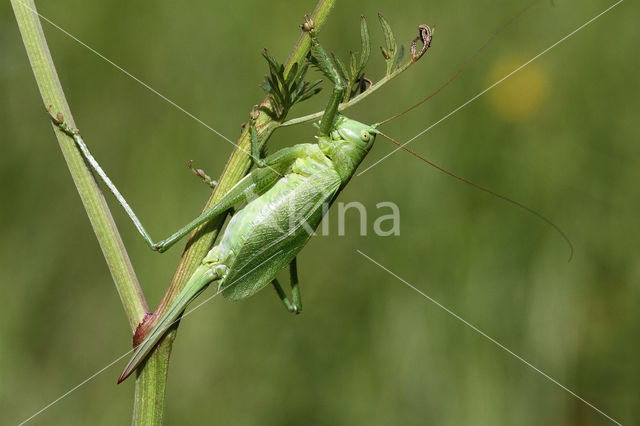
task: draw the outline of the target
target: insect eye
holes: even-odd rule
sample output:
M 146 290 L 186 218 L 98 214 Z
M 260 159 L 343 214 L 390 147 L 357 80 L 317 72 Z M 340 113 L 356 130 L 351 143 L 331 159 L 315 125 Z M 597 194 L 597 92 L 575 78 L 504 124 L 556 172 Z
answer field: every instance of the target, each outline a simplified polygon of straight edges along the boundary
M 366 130 L 362 130 L 360 135 L 361 139 L 365 142 L 369 142 L 371 138 L 371 134 L 367 131 Z

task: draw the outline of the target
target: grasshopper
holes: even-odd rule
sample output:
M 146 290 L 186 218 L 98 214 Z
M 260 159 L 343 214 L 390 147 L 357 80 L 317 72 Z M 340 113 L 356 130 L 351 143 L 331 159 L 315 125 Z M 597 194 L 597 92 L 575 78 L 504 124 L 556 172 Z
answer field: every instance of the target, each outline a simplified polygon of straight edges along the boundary
M 388 81 L 422 56 L 431 45 L 432 31 L 428 25 L 419 25 L 419 36 L 412 41 L 410 63 L 399 68 L 395 43 L 382 51 L 387 63 L 387 77 L 374 85 L 360 74 L 361 67 L 352 66 L 349 80 L 345 82 L 345 67 L 334 57 L 330 57 L 319 43 L 312 21 L 307 19 L 301 28 L 310 34 L 312 55 L 308 59 L 332 82 L 333 90 L 324 112 L 283 123 L 287 125 L 318 118 L 316 143 L 304 143 L 285 148 L 266 157 L 261 156 L 255 122 L 258 111 L 252 113 L 250 123 L 253 169 L 205 212 L 165 240 L 154 242 L 117 189 L 102 170 L 89 151 L 79 132 L 66 124 L 60 114 L 52 115 L 53 122 L 73 138 L 87 160 L 120 202 L 149 246 L 159 252 L 165 251 L 196 227 L 246 202 L 232 217 L 219 241 L 208 253 L 173 303 L 138 345 L 119 378 L 118 383 L 122 382 L 141 364 L 172 325 L 177 322 L 188 305 L 213 282 L 218 282 L 218 290 L 229 300 L 240 300 L 250 297 L 269 284 L 273 286 L 288 311 L 298 314 L 302 308 L 296 262 L 296 257 L 318 227 L 327 209 L 350 180 L 358 167 L 371 149 L 378 134 L 387 137 L 377 127 L 403 114 L 398 114 L 382 122 L 370 125 L 348 118 L 341 113 L 343 102 L 359 90 L 367 94 Z M 287 296 L 275 275 L 289 265 L 292 302 Z M 476 187 L 524 208 L 550 223 L 547 219 L 523 205 L 472 183 Z M 307 67 L 293 67 L 294 79 L 302 80 Z M 312 85 L 298 93 L 302 99 L 316 92 Z M 215 184 L 202 171 L 191 169 L 211 185 Z M 368 38 L 363 35 L 363 54 L 368 55 Z M 458 179 L 469 182 L 420 157 L 430 164 Z M 278 65 L 265 54 L 272 70 Z M 269 85 L 272 92 L 277 92 L 277 86 L 272 80 Z M 388 24 L 381 18 L 383 28 L 388 36 Z M 418 52 L 417 41 L 423 45 Z M 367 31 L 363 19 L 363 34 Z

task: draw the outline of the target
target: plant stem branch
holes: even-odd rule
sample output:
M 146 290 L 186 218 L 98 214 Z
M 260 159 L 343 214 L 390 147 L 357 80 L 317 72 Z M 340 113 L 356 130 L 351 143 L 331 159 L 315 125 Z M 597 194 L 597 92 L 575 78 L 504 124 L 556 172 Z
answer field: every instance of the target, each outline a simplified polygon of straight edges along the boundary
M 52 124 L 65 160 L 93 227 L 123 303 L 130 325 L 134 329 L 148 310 L 134 271 L 105 200 L 90 170 L 72 138 Z M 51 105 L 54 113 L 61 112 L 69 125 L 76 127 L 61 86 L 32 0 L 11 0 L 14 11 L 33 71 L 45 106 Z M 42 119 L 46 119 L 47 115 L 43 108 Z
M 57 126 L 53 125 L 54 132 L 78 192 L 88 215 L 119 294 L 131 329 L 134 330 L 147 313 L 148 308 L 129 258 L 104 198 L 91 172 L 87 166 L 73 139 L 62 131 Z M 14 12 L 33 72 L 45 106 L 51 106 L 54 113 L 62 113 L 66 122 L 76 127 L 56 72 L 33 0 L 11 0 Z M 167 354 L 161 351 L 151 357 L 148 367 L 136 380 L 134 418 L 141 417 L 145 419 L 146 424 L 160 424 L 162 420 L 162 408 L 165 394 Z M 43 107 L 42 115 L 43 121 L 47 116 Z

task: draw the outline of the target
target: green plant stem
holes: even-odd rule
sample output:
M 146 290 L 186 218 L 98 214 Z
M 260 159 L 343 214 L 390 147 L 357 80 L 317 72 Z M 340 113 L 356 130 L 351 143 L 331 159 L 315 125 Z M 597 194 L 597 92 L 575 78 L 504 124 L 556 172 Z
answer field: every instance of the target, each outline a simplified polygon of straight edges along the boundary
M 106 203 L 97 184 L 75 144 L 74 140 L 52 124 L 62 152 L 97 237 L 123 303 L 131 327 L 136 328 L 137 322 L 147 313 L 147 307 L 132 266 Z M 75 127 L 74 121 L 63 92 L 39 21 L 33 1 L 12 0 L 12 4 L 30 62 L 45 106 L 51 105 L 54 113 L 61 112 L 66 122 Z M 41 120 L 46 120 L 47 116 L 43 108 Z
M 177 296 L 213 244 L 226 218 L 221 216 L 205 224 L 193 231 L 190 235 L 184 252 L 170 285 L 157 309 L 154 313 L 155 318 L 161 317 Z M 204 208 L 206 209 L 218 200 L 221 196 L 246 175 L 251 165 L 250 152 L 250 133 L 247 125 L 237 142 L 237 146 L 226 165 L 216 187 Z M 310 48 L 310 39 L 307 33 L 303 31 L 284 65 L 287 72 L 295 62 L 303 62 Z M 262 112 L 256 121 L 256 128 L 260 141 L 264 143 L 279 124 Z M 336 0 L 320 0 L 317 5 L 311 17 L 315 21 L 315 29 L 319 32 Z M 175 338 L 177 323 L 158 345 L 156 351 L 169 351 Z M 153 319 L 143 325 L 143 336 L 154 324 Z M 269 106 L 268 98 L 263 101 L 262 105 Z M 145 370 L 147 362 L 140 367 Z
M 130 261 L 105 200 L 92 174 L 72 139 L 57 127 L 53 126 L 60 147 L 78 192 L 84 205 L 121 299 L 130 326 L 133 331 L 149 310 Z M 51 105 L 53 111 L 62 113 L 66 122 L 75 127 L 71 112 L 67 103 L 55 69 L 33 0 L 11 0 L 12 5 L 25 47 L 45 106 Z M 134 418 L 141 416 L 146 419 L 146 424 L 160 424 L 162 420 L 162 408 L 165 394 L 166 370 L 168 355 L 160 351 L 152 357 L 148 367 L 136 380 Z M 48 119 L 43 107 L 42 120 Z

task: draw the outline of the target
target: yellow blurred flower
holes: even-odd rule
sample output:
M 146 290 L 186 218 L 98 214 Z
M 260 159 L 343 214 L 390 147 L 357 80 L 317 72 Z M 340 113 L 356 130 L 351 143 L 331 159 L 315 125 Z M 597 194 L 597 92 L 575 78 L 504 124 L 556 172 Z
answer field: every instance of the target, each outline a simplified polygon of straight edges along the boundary
M 533 117 L 542 106 L 547 97 L 549 89 L 549 79 L 546 71 L 535 62 L 521 69 L 487 93 L 489 102 L 495 111 L 503 118 L 513 121 L 524 121 Z M 523 64 L 525 60 L 510 58 L 500 60 L 494 64 L 488 78 L 490 85 L 503 78 Z

